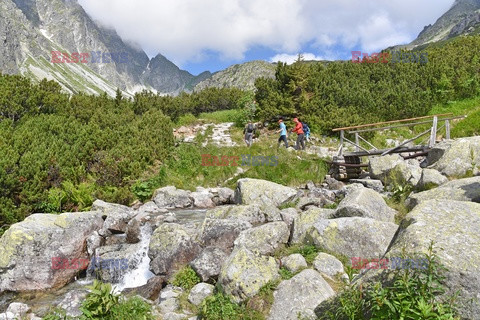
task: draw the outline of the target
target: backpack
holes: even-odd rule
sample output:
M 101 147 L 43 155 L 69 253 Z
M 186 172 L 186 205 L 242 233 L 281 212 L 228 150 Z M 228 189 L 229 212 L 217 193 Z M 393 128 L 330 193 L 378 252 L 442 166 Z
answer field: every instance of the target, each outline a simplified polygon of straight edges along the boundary
M 302 127 L 305 134 L 310 133 L 310 129 L 307 124 L 308 123 L 302 122 Z
M 254 128 L 253 123 L 252 125 L 251 123 L 247 125 L 247 131 L 248 133 L 252 133 L 254 130 Z

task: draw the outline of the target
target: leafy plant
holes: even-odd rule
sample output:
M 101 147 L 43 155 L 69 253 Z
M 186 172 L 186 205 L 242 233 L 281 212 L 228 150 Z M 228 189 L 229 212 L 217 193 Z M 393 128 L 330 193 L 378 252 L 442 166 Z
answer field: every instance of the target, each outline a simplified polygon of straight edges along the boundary
M 265 319 L 263 315 L 257 311 L 249 309 L 244 306 L 238 305 L 231 301 L 231 299 L 221 293 L 216 293 L 215 295 L 208 297 L 202 302 L 200 314 L 201 319 L 208 320 L 223 320 L 227 319 L 232 320 L 260 320 Z
M 189 266 L 186 266 L 180 270 L 175 274 L 171 283 L 176 286 L 180 287 L 186 290 L 190 290 L 192 288 L 197 284 L 201 282 L 201 280 L 194 270 Z
M 119 295 L 112 293 L 112 288 L 111 284 L 105 283 L 95 280 L 93 284 L 87 287 L 91 292 L 87 296 L 85 300 L 81 305 L 80 309 L 86 317 L 88 319 L 102 319 L 107 317 L 111 315 L 112 311 L 119 302 Z

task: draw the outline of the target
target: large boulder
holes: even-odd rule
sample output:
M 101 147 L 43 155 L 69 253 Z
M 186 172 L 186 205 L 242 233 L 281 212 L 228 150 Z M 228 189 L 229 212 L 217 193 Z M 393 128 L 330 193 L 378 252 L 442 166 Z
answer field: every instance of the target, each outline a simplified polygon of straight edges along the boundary
M 374 258 L 378 258 L 384 255 L 398 228 L 397 224 L 366 218 L 354 217 L 352 218 L 340 218 L 328 220 L 323 219 L 318 221 L 308 230 L 307 235 L 304 240 L 305 243 L 309 243 L 314 245 L 318 248 L 323 249 L 336 254 L 340 254 L 349 258 L 353 257 Z
M 199 187 L 197 187 L 196 191 L 191 193 L 190 194 L 193 204 L 194 207 L 199 208 L 211 208 L 215 207 L 215 203 L 213 201 L 213 197 L 215 196 L 206 189 Z
M 422 172 L 421 177 L 416 187 L 420 190 L 426 190 L 434 188 L 444 184 L 448 182 L 448 178 L 443 175 L 435 169 L 430 169 L 426 168 L 422 170 Z
M 219 219 L 229 219 L 242 220 L 247 221 L 252 224 L 260 224 L 266 222 L 266 217 L 263 209 L 262 209 L 257 205 L 225 205 L 227 206 L 222 206 L 209 210 L 206 214 L 206 218 Z
M 398 165 L 404 163 L 404 159 L 400 155 L 396 154 L 391 154 L 391 155 L 372 157 L 369 160 L 369 172 L 372 178 L 380 180 L 385 183 L 391 171 Z
M 340 203 L 335 212 L 334 217 L 362 217 L 375 219 L 381 221 L 394 222 L 396 211 L 388 206 L 382 196 L 375 191 L 367 188 L 362 188 L 348 194 Z
M 258 293 L 261 287 L 271 281 L 277 280 L 279 277 L 277 264 L 274 258 L 264 256 L 250 251 L 243 247 L 234 250 L 227 260 L 222 268 L 218 281 L 225 293 L 233 296 L 233 300 L 238 303 L 252 297 Z
M 297 194 L 296 190 L 273 182 L 263 180 L 246 178 L 239 180 L 235 192 L 235 202 L 238 204 L 258 204 L 264 206 L 275 206 L 277 207 L 288 202 L 292 201 Z
M 126 231 L 128 222 L 136 215 L 136 212 L 130 208 L 122 205 L 110 203 L 105 202 L 101 200 L 95 200 L 92 206 L 92 210 L 101 212 L 106 218 L 105 222 L 103 226 L 102 231 L 100 231 L 100 235 L 105 236 L 111 233 L 125 233 Z
M 326 253 L 321 252 L 315 257 L 313 264 L 314 269 L 328 277 L 334 279 L 335 276 L 339 274 L 341 275 L 344 274 L 344 268 L 342 262 L 335 257 Z
M 201 251 L 201 247 L 197 241 L 189 232 L 185 227 L 174 223 L 160 225 L 154 232 L 151 238 L 149 246 L 148 255 L 151 259 L 150 266 L 150 270 L 157 275 L 165 275 L 170 274 L 177 269 L 193 260 Z
M 234 190 L 227 188 L 223 187 L 225 188 L 213 188 L 207 189 L 209 192 L 213 194 L 213 196 L 212 200 L 216 206 L 222 205 L 233 204 L 234 202 Z
M 191 262 L 190 265 L 200 278 L 204 282 L 210 281 L 214 281 L 217 279 L 223 265 L 228 256 L 224 251 L 218 248 L 214 247 L 207 247 L 198 255 L 196 259 Z
M 468 303 L 469 298 L 479 301 L 480 297 L 480 235 L 478 231 L 480 224 L 480 204 L 469 202 L 456 201 L 449 199 L 423 201 L 407 215 L 393 244 L 386 257 L 400 257 L 403 249 L 408 256 L 427 253 L 432 240 L 434 244 L 434 250 L 441 264 L 448 268 L 445 283 L 451 293 L 460 290 L 459 302 L 461 314 L 464 319 L 479 319 L 480 311 L 480 305 Z
M 413 193 L 406 199 L 407 207 L 412 208 L 424 201 L 432 199 L 440 199 L 462 201 L 480 202 L 480 176 L 468 178 L 450 181 L 442 185 L 437 188 L 417 193 Z
M 89 268 L 93 269 L 102 281 L 112 283 L 118 283 L 123 279 L 124 275 L 138 266 L 143 256 L 142 254 L 142 245 L 140 242 L 135 244 L 118 244 L 102 246 L 97 249 L 95 258 L 91 260 Z
M 319 273 L 312 269 L 308 269 L 301 272 L 289 280 L 282 281 L 274 292 L 274 301 L 268 317 L 269 320 L 286 320 L 309 319 L 316 319 L 314 309 L 322 302 L 334 296 L 335 292 L 323 278 Z
M 428 164 L 430 164 L 433 169 L 440 171 L 444 176 L 457 178 L 464 176 L 470 171 L 480 167 L 480 136 L 464 138 L 452 141 L 444 141 L 434 146 L 432 150 L 429 151 L 427 158 Z
M 191 192 L 179 189 L 173 186 L 168 186 L 155 190 L 153 196 L 153 200 L 159 208 L 182 208 L 191 207 L 193 203 L 190 196 Z
M 330 209 L 313 208 L 303 212 L 299 213 L 298 216 L 294 218 L 293 227 L 293 231 L 292 236 L 291 243 L 298 244 L 302 243 L 305 237 L 307 232 L 313 225 L 316 221 L 323 219 L 328 219 L 332 217 L 336 210 Z
M 210 284 L 204 283 L 199 283 L 192 288 L 188 296 L 188 301 L 193 304 L 196 305 L 200 305 L 203 301 L 203 300 L 209 296 L 213 295 L 214 290 L 214 286 Z
M 103 221 L 101 212 L 79 212 L 77 213 L 64 213 L 59 215 L 47 214 L 34 214 L 29 216 L 22 222 L 17 223 L 11 226 L 0 239 L 0 291 L 22 291 L 54 289 L 62 287 L 71 281 L 78 272 L 78 269 L 69 269 L 69 266 L 61 265 L 51 265 L 58 262 L 56 258 L 66 259 L 70 262 L 75 259 L 88 259 L 86 248 L 86 239 L 93 233 L 102 228 Z
M 243 231 L 253 227 L 248 221 L 232 219 L 214 219 L 206 218 L 202 226 L 201 231 L 200 239 L 201 243 L 205 246 L 213 246 L 221 248 L 228 252 L 230 252 L 233 248 L 235 240 L 242 231 Z
M 243 247 L 251 251 L 256 251 L 264 255 L 272 254 L 275 250 L 281 246 L 287 244 L 290 234 L 287 224 L 282 221 L 277 222 L 271 222 L 257 227 L 242 231 L 234 242 L 235 248 Z

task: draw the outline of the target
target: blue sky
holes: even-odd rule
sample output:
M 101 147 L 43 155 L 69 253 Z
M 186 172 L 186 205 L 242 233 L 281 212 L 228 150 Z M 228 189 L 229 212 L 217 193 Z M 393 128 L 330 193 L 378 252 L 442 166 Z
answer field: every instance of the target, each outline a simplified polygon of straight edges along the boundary
M 416 38 L 425 25 L 432 24 L 452 6 L 454 0 L 306 0 L 101 0 L 78 0 L 92 18 L 114 28 L 123 39 L 139 46 L 151 57 L 161 53 L 180 67 L 194 74 L 207 70 L 214 72 L 234 64 L 258 59 L 291 62 L 300 52 L 308 59 L 322 59 L 331 60 L 351 58 L 351 51 L 376 52 L 389 46 L 408 43 Z

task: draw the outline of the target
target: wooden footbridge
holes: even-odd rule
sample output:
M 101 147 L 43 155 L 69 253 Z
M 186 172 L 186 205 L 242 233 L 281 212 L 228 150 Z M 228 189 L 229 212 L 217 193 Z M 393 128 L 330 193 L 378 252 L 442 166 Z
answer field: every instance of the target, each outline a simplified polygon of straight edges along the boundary
M 382 156 L 395 153 L 402 154 L 404 159 L 414 158 L 427 155 L 429 151 L 436 143 L 437 134 L 440 130 L 445 129 L 445 138 L 450 140 L 450 121 L 457 119 L 465 118 L 465 116 L 459 116 L 453 117 L 453 113 L 447 113 L 421 117 L 368 124 L 333 129 L 334 132 L 340 132 L 340 146 L 337 155 L 333 157 L 331 172 L 332 176 L 338 180 L 347 180 L 357 178 L 361 175 L 362 169 L 368 167 L 368 163 L 362 163 L 362 157 L 377 156 Z M 403 127 L 413 127 L 419 125 L 426 125 L 431 124 L 428 130 L 420 133 L 414 137 L 388 149 L 379 149 L 360 135 L 362 133 L 381 131 Z M 355 152 L 343 152 L 345 143 L 352 144 L 355 148 Z M 419 138 L 427 136 L 425 140 L 419 145 L 410 145 Z M 349 140 L 346 135 L 353 135 L 353 139 Z

